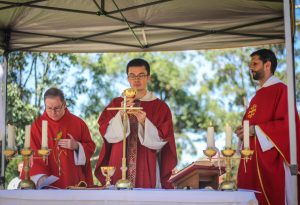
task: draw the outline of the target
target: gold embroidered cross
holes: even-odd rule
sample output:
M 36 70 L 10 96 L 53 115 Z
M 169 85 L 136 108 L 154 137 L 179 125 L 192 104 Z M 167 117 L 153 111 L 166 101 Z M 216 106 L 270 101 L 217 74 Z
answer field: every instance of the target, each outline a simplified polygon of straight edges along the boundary
M 250 120 L 254 115 L 255 115 L 257 106 L 256 104 L 253 104 L 249 110 L 247 115 Z

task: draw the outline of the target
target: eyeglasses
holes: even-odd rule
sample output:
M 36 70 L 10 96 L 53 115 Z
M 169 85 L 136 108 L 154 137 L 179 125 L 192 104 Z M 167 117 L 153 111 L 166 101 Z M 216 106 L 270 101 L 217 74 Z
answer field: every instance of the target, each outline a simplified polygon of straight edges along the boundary
M 52 108 L 51 107 L 47 107 L 47 104 L 46 106 L 46 110 L 55 112 L 56 113 L 60 111 L 63 107 L 64 104 L 63 103 L 60 107 L 56 107 Z
M 132 74 L 129 74 L 128 77 L 129 80 L 138 80 L 146 78 L 148 75 L 143 73 L 136 75 Z

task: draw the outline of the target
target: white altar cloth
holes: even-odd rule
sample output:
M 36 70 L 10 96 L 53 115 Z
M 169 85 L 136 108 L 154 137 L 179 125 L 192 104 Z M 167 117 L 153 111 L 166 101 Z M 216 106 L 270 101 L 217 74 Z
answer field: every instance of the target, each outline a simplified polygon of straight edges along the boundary
M 170 205 L 198 205 L 202 204 L 217 205 L 256 205 L 258 204 L 254 193 L 249 191 L 218 191 L 196 190 L 170 190 L 148 189 L 136 189 L 134 190 L 0 190 L 0 205 L 48 205 L 52 204 L 59 205 L 106 205 Z

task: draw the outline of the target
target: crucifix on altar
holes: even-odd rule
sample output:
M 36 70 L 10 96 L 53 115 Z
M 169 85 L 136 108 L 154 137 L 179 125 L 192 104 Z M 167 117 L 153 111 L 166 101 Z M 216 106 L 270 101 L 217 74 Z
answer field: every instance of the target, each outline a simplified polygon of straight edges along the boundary
M 107 108 L 107 110 L 116 110 L 123 111 L 122 122 L 123 120 L 123 146 L 122 161 L 122 165 L 121 169 L 122 173 L 122 178 L 117 181 L 116 184 L 117 189 L 131 189 L 133 186 L 129 180 L 127 179 L 126 174 L 127 169 L 126 162 L 126 137 L 128 122 L 128 118 L 127 111 L 130 110 L 140 110 L 144 108 L 140 107 L 127 107 L 127 99 L 130 98 L 135 98 L 137 92 L 136 90 L 132 88 L 125 89 L 122 95 L 124 99 L 123 102 L 123 106 L 121 107 L 117 107 Z

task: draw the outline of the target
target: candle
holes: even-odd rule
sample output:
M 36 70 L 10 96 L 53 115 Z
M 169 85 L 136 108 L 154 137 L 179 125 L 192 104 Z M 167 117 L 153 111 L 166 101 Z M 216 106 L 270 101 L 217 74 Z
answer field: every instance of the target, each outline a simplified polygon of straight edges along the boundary
M 26 125 L 25 128 L 25 136 L 24 149 L 29 149 L 30 145 L 30 139 L 31 133 L 30 135 L 31 129 L 31 125 Z
M 42 123 L 42 149 L 47 149 L 48 147 L 48 138 L 47 134 L 48 134 L 47 132 L 48 128 L 47 130 L 48 126 L 48 121 L 43 120 Z
M 225 144 L 225 148 L 231 148 L 232 140 L 232 130 L 231 125 L 230 127 L 227 123 L 225 129 L 226 139 Z
M 15 144 L 16 132 L 15 127 L 12 125 L 8 124 L 7 131 L 8 137 L 7 148 L 10 149 L 14 149 Z
M 247 120 L 245 120 L 243 125 L 244 135 L 244 140 L 243 138 L 244 144 L 244 149 L 249 149 L 249 121 Z
M 214 136 L 214 127 L 213 127 L 210 125 L 207 129 L 207 145 L 209 148 L 213 148 L 215 147 Z

